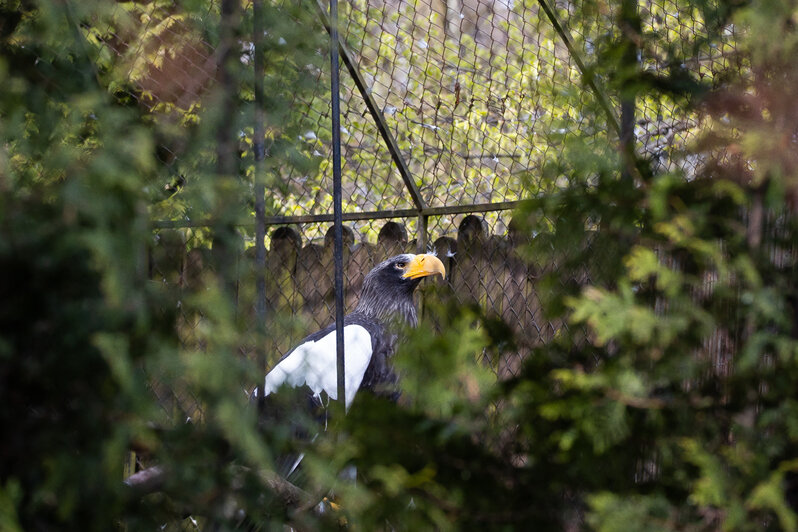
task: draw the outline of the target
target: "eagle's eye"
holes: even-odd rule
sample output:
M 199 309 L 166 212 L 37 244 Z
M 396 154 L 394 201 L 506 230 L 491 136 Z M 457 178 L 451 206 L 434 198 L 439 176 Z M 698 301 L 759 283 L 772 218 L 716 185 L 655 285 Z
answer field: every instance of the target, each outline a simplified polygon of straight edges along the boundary
M 395 266 L 398 269 L 404 269 L 407 263 L 400 261 L 396 263 Z

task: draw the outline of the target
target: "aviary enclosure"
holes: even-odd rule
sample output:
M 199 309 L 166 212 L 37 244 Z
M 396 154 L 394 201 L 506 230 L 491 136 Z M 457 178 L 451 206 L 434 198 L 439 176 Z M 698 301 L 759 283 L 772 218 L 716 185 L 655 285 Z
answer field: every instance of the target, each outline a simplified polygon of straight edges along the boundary
M 726 29 L 723 40 L 710 40 L 698 11 L 673 0 L 624 2 L 620 8 L 597 2 L 546 0 L 345 0 L 340 3 L 340 141 L 343 191 L 345 306 L 352 309 L 364 274 L 381 259 L 404 250 L 434 249 L 445 262 L 451 295 L 501 318 L 523 339 L 512 353 L 490 362 L 498 378 L 513 374 L 530 347 L 549 341 L 565 323 L 549 321 L 540 309 L 541 291 L 558 289 L 541 281 L 557 266 L 519 253 L 519 248 L 549 226 L 541 217 L 530 226 L 514 222 L 514 209 L 525 200 L 567 186 L 566 178 L 551 169 L 573 138 L 607 140 L 648 158 L 661 169 L 681 168 L 689 178 L 702 161 L 684 151 L 702 124 L 675 99 L 630 99 L 608 89 L 611 73 L 596 67 L 609 40 L 628 39 L 630 62 L 652 73 L 684 69 L 706 80 L 722 80 L 725 71 L 738 71 L 733 25 Z M 162 285 L 177 306 L 203 287 L 204 274 L 212 263 L 223 270 L 236 295 L 239 315 L 250 325 L 253 340 L 240 347 L 241 355 L 260 360 L 266 370 L 297 339 L 334 319 L 332 203 L 332 143 L 328 4 L 258 0 L 246 4 L 222 0 L 202 17 L 185 15 L 177 4 L 161 1 L 115 7 L 136 23 L 116 29 L 95 28 L 100 61 L 108 68 L 125 68 L 130 83 L 117 88 L 117 96 L 145 108 L 164 133 L 158 153 L 172 180 L 152 183 L 165 197 L 153 209 L 155 232 L 148 260 L 152 282 Z M 201 200 L 190 196 L 197 159 L 213 159 L 219 171 L 249 192 L 234 215 L 203 211 Z M 163 385 L 152 375 L 153 388 L 166 412 L 178 419 L 202 418 L 202 405 L 188 392 Z M 199 110 L 213 106 L 221 116 L 214 153 L 197 153 L 190 145 Z M 202 351 L 202 314 L 180 310 L 179 335 L 184 349 Z M 634 31 L 658 35 L 661 49 L 638 50 Z M 667 63 L 666 47 L 677 47 L 690 61 L 677 66 Z M 634 30 L 625 27 L 623 8 L 637 10 L 642 26 Z M 710 349 L 722 364 L 723 342 Z M 256 247 L 263 234 L 264 256 Z

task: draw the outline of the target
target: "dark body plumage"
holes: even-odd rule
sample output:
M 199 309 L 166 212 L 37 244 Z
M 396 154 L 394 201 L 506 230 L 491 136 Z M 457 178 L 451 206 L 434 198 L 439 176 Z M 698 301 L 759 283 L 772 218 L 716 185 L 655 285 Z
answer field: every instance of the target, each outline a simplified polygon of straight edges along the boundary
M 364 390 L 393 399 L 398 398 L 397 379 L 391 362 L 402 327 L 415 327 L 418 321 L 412 294 L 424 277 L 437 274 L 444 275 L 443 264 L 435 256 L 404 254 L 385 260 L 366 275 L 358 304 L 354 311 L 344 318 L 346 393 L 346 408 L 350 405 L 357 391 Z M 264 422 L 294 422 L 284 400 L 300 407 L 304 413 L 322 424 L 326 423 L 329 399 L 337 400 L 337 389 L 335 323 L 306 337 L 293 349 L 284 356 L 266 376 L 264 383 Z M 287 476 L 297 467 L 295 461 L 285 463 L 282 473 Z M 309 436 L 307 429 L 296 429 L 296 436 L 305 438 Z

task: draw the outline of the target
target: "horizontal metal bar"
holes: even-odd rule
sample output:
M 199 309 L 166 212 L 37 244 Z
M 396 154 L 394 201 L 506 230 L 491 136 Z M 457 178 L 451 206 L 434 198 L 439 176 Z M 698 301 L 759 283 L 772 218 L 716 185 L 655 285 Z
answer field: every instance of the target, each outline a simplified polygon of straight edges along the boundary
M 355 221 L 360 220 L 393 218 L 414 217 L 418 215 L 418 210 L 414 209 L 400 209 L 396 210 L 365 212 L 343 213 L 343 221 Z M 333 222 L 334 218 L 333 214 L 318 214 L 314 215 L 284 216 L 269 216 L 265 217 L 265 225 L 297 224 L 306 223 L 316 223 Z M 208 227 L 212 224 L 207 221 L 157 221 L 152 223 L 154 228 L 195 228 Z M 252 226 L 252 222 L 239 224 L 240 227 L 247 227 Z
M 523 200 L 512 201 L 492 203 L 457 206 L 431 207 L 422 210 L 422 214 L 431 216 L 440 215 L 489 212 L 504 210 L 512 210 L 521 204 Z
M 421 211 L 421 215 L 432 216 L 472 213 L 479 213 L 513 209 L 522 203 L 521 201 L 509 201 L 504 202 L 437 207 L 427 207 Z M 397 218 L 406 218 L 417 217 L 420 212 L 416 209 L 395 209 L 378 211 L 343 213 L 343 221 L 355 221 Z M 333 222 L 333 214 L 318 214 L 314 215 L 284 216 L 265 216 L 265 225 L 272 225 Z M 174 228 L 194 228 L 211 227 L 211 221 L 199 221 L 179 220 L 177 221 L 152 221 L 152 227 L 157 229 Z M 238 226 L 245 227 L 253 226 L 253 221 Z

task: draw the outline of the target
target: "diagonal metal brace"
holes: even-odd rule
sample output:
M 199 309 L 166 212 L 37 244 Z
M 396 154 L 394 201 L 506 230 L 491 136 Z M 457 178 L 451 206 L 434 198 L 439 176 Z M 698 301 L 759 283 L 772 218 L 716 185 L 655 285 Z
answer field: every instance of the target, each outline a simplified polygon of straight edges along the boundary
M 608 120 L 618 136 L 621 137 L 621 130 L 618 119 L 613 111 L 608 98 L 598 85 L 592 72 L 588 70 L 578 51 L 570 34 L 565 28 L 554 10 L 547 0 L 538 0 L 539 4 L 551 22 L 555 30 L 560 36 L 582 75 L 585 81 L 597 98 L 599 104 L 607 116 Z
M 383 113 L 374 100 L 369 89 L 354 60 L 354 56 L 346 46 L 343 40 L 339 38 L 339 53 L 366 105 L 368 110 L 371 115 L 406 186 L 416 208 L 420 212 L 425 209 L 426 205 L 396 142 L 389 129 Z M 316 0 L 322 22 L 329 34 L 331 30 L 330 20 L 326 8 L 320 0 Z

